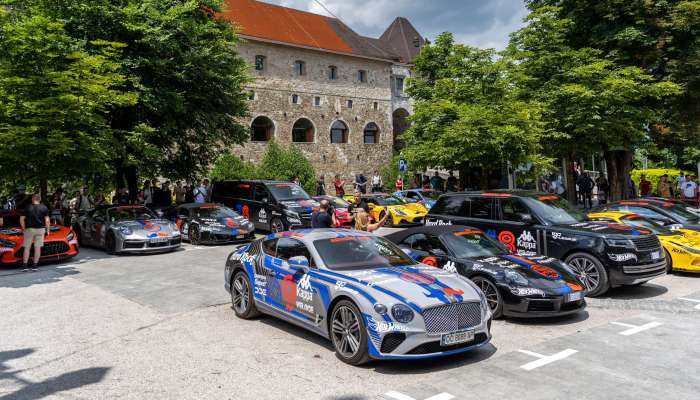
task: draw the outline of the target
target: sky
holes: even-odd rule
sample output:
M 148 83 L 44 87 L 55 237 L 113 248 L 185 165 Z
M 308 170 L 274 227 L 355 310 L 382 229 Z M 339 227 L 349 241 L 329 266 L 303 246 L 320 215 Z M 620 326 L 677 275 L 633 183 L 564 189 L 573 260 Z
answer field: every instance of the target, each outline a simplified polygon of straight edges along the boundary
M 317 0 L 322 2 L 329 10 L 360 34 L 378 38 L 396 16 L 402 16 L 408 18 L 422 35 L 432 40 L 442 32 L 449 31 L 454 34 L 458 42 L 472 46 L 502 50 L 507 45 L 510 33 L 522 27 L 522 20 L 526 14 L 524 0 Z M 266 2 L 327 15 L 329 14 L 314 0 L 263 0 Z

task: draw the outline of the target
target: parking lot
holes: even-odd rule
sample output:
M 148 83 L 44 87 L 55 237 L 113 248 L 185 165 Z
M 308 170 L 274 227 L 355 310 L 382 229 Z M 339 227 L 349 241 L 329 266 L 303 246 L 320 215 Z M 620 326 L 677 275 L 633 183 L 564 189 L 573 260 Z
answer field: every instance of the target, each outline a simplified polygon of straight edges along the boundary
M 223 264 L 232 247 L 185 246 L 175 253 L 147 256 L 113 257 L 93 249 L 84 249 L 79 257 L 66 263 L 43 266 L 38 271 L 0 270 L 0 303 L 3 307 L 0 341 L 0 399 L 176 398 L 181 399 L 357 399 L 436 400 L 489 398 L 552 399 L 566 396 L 578 399 L 698 398 L 700 332 L 700 278 L 692 275 L 669 275 L 643 286 L 614 289 L 604 297 L 590 300 L 587 311 L 576 316 L 549 320 L 495 320 L 492 343 L 474 352 L 442 359 L 401 362 L 374 362 L 362 367 L 350 367 L 336 359 L 329 341 L 267 316 L 249 322 L 235 318 L 223 285 Z

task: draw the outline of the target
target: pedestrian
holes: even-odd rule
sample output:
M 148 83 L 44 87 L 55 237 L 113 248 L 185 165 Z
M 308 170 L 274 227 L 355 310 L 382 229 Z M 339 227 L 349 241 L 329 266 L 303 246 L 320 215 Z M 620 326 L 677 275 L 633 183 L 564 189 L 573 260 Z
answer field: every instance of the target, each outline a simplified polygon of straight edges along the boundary
M 64 211 L 62 207 L 62 201 L 61 197 L 62 189 L 60 193 L 58 188 L 52 195 L 50 202 L 50 206 L 51 218 L 52 222 L 57 225 L 63 225 L 64 221 L 63 214 L 64 216 Z
M 664 173 L 659 179 L 657 186 L 657 195 L 660 197 L 666 198 L 670 198 L 672 197 L 671 192 L 671 186 L 669 182 L 668 181 L 668 175 Z
M 331 207 L 329 201 L 324 199 L 320 201 L 319 207 L 318 211 L 314 211 L 312 214 L 311 223 L 311 227 L 315 229 L 324 228 L 332 228 L 337 226 L 337 222 L 335 218 L 334 212 L 331 212 Z
M 129 204 L 129 196 L 126 188 L 120 186 L 112 199 L 112 204 L 121 206 L 125 206 Z
M 684 172 L 681 171 L 676 181 L 676 192 L 680 198 L 681 197 L 683 196 L 683 190 L 685 186 L 686 178 Z
M 371 178 L 372 190 L 373 193 L 378 193 L 382 191 L 383 183 L 382 178 L 377 170 L 375 170 L 374 173 Z
M 609 183 L 604 175 L 600 175 L 596 181 L 596 184 L 598 188 L 598 200 L 599 204 L 607 204 L 608 195 L 609 189 Z
M 353 201 L 350 205 L 349 210 L 351 212 L 355 212 L 359 209 L 361 209 L 365 211 L 365 212 L 369 212 L 369 208 L 368 204 L 364 198 L 362 198 L 362 193 L 358 192 L 360 191 L 356 191 L 353 195 Z
M 204 185 L 206 189 L 206 196 L 205 200 L 207 203 L 211 202 L 212 190 L 212 186 L 214 186 L 210 183 L 209 179 L 205 178 L 204 181 Z
M 174 189 L 175 195 L 175 201 L 177 205 L 182 204 L 185 202 L 186 198 L 186 188 L 182 183 L 181 181 L 177 181 Z
M 194 203 L 201 204 L 205 203 L 208 196 L 207 189 L 208 180 L 206 179 L 205 179 L 201 181 L 200 185 L 193 190 Z
M 592 209 L 592 192 L 594 187 L 594 183 L 586 171 L 579 175 L 577 185 L 582 198 L 582 202 L 585 209 Z
M 78 193 L 77 200 L 77 210 L 79 213 L 83 213 L 94 208 L 94 202 L 92 198 L 89 193 L 89 190 L 87 186 L 83 186 Z
M 430 180 L 430 185 L 433 190 L 442 192 L 443 190 L 444 192 L 444 179 L 440 176 L 438 171 L 434 171 L 434 175 Z
M 44 243 L 44 237 L 50 235 L 50 224 L 49 211 L 47 207 L 41 203 L 41 196 L 35 193 L 31 198 L 31 204 L 24 209 L 20 217 L 20 225 L 24 233 L 23 269 L 27 271 L 31 248 L 33 244 L 34 252 L 33 265 L 32 269 L 36 269 L 41 256 L 41 250 Z
M 390 214 L 385 213 L 384 217 L 379 221 L 375 223 L 370 223 L 369 218 L 369 214 L 362 210 L 357 213 L 355 217 L 355 229 L 361 231 L 365 231 L 371 233 L 377 230 L 383 226 L 386 222 Z
M 185 187 L 185 203 L 190 204 L 190 203 L 194 203 L 194 188 L 191 184 L 186 184 Z
M 296 176 L 292 179 L 292 183 L 293 183 L 297 185 L 301 186 L 299 177 L 297 176 Z
M 143 185 L 143 189 L 141 191 L 139 195 L 139 200 L 141 204 L 147 207 L 153 206 L 154 200 L 154 191 L 151 185 L 151 180 L 145 180 Z
M 172 206 L 172 192 L 170 188 L 170 181 L 166 181 L 159 190 L 155 191 L 155 198 L 154 202 L 156 208 L 164 208 Z
M 321 175 L 318 180 L 316 186 L 316 195 L 319 196 L 324 196 L 326 195 L 325 182 L 325 176 Z
M 21 213 L 25 208 L 31 204 L 31 197 L 26 192 L 26 185 L 19 185 L 16 193 L 12 201 L 14 209 Z
M 640 178 L 639 191 L 641 197 L 648 197 L 651 195 L 652 187 L 652 183 L 648 180 L 646 179 L 646 175 L 642 174 Z
M 627 183 L 625 191 L 627 200 L 628 199 L 632 199 L 637 197 L 637 193 L 636 186 L 634 182 L 629 175 L 627 178 Z
M 336 196 L 340 198 L 341 198 L 345 195 L 344 184 L 345 186 L 345 181 L 341 179 L 339 174 L 336 174 L 334 178 L 334 182 L 333 182 L 335 190 Z
M 698 193 L 698 187 L 695 181 L 696 177 L 692 175 L 687 177 L 682 191 L 683 201 L 693 204 L 697 201 Z
M 107 204 L 105 196 L 101 193 L 99 193 L 95 196 L 94 201 L 94 207 L 101 207 Z
M 361 192 L 359 193 L 365 194 L 367 190 L 367 180 L 365 176 L 364 176 L 362 172 L 360 172 L 355 178 L 355 190 Z
M 403 191 L 404 189 L 404 184 L 403 179 L 401 175 L 399 175 L 396 180 L 395 185 L 396 191 Z
M 458 181 L 456 177 L 454 176 L 453 171 L 449 171 L 447 180 L 446 185 L 446 189 L 448 192 L 452 192 L 457 191 Z

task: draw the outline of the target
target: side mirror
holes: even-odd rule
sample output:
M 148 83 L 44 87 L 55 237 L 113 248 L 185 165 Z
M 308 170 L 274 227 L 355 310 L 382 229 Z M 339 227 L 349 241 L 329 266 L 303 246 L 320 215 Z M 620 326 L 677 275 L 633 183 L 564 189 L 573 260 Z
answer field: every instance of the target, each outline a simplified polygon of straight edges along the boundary
M 310 264 L 308 258 L 304 256 L 296 256 L 289 259 L 288 262 L 290 265 L 302 267 L 309 267 Z
M 522 213 L 519 215 L 522 222 L 527 223 L 532 223 L 534 220 L 532 215 L 527 213 Z
M 267 204 L 269 202 L 268 198 L 263 198 L 262 201 L 262 203 Z

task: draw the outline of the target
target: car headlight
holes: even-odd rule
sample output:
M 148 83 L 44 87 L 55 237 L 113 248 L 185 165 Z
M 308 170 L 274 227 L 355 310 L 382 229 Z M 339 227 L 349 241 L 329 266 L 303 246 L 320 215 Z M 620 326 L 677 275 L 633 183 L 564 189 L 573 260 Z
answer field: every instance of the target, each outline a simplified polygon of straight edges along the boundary
M 605 239 L 606 242 L 609 246 L 614 247 L 630 248 L 634 248 L 634 245 L 632 241 L 628 239 Z
M 66 240 L 69 241 L 73 240 L 75 235 L 73 234 L 75 233 L 71 232 L 66 236 Z
M 9 248 L 14 248 L 16 245 L 17 244 L 13 241 L 6 239 L 0 239 L 0 247 Z
M 378 303 L 374 305 L 374 310 L 379 314 L 384 314 L 388 311 L 386 306 L 382 304 Z
M 119 227 L 119 232 L 124 235 L 127 236 L 133 234 L 133 230 L 130 227 L 126 226 L 121 226 L 123 227 Z
M 412 321 L 414 317 L 414 313 L 411 308 L 403 304 L 397 304 L 392 307 L 392 315 L 397 322 L 404 323 L 408 323 Z
M 298 213 L 294 211 L 290 210 L 283 210 L 283 212 L 286 216 L 299 219 L 298 218 L 300 217 Z
M 700 249 L 693 248 L 677 244 L 676 245 L 680 247 L 684 250 L 694 254 L 700 254 Z
M 683 229 L 683 225 L 679 224 L 675 224 L 668 226 L 668 229 L 674 231 L 675 231 Z
M 529 281 L 522 275 L 518 272 L 510 269 L 505 269 L 504 272 L 505 278 L 507 283 L 514 285 L 521 286 L 525 286 L 529 285 Z

